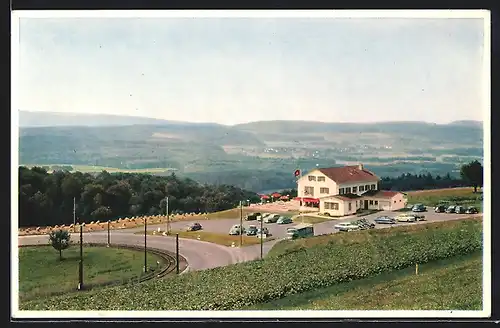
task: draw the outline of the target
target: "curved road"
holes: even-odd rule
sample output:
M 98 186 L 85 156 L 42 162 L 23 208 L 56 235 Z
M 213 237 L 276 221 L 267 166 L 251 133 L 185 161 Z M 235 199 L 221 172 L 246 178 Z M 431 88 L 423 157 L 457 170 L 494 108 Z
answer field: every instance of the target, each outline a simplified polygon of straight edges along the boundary
M 223 266 L 252 259 L 238 248 L 231 248 L 207 242 L 195 240 L 179 238 L 179 246 L 180 254 L 187 260 L 189 269 L 194 271 Z M 144 235 L 133 235 L 133 231 L 110 231 L 110 243 L 143 246 L 144 246 Z M 147 247 L 162 249 L 175 253 L 176 249 L 175 244 L 175 237 L 163 236 L 154 236 L 148 235 L 147 240 Z M 19 236 L 19 245 L 25 245 L 48 244 L 48 235 L 33 235 L 31 236 Z M 83 233 L 83 238 L 84 242 L 107 243 L 107 232 L 100 231 L 96 232 Z M 74 232 L 71 236 L 72 240 L 79 241 L 79 234 Z
M 197 271 L 256 259 L 260 257 L 260 244 L 237 248 L 233 248 L 207 242 L 190 239 L 179 238 L 179 246 L 180 254 L 187 260 L 189 270 Z M 132 228 L 110 231 L 110 243 L 140 246 L 144 246 L 144 236 L 133 234 L 138 231 L 143 231 L 143 227 Z M 204 230 L 222 233 L 226 233 L 233 224 L 239 223 L 239 219 L 221 219 L 217 220 L 200 220 Z M 147 246 L 164 250 L 175 252 L 175 237 L 147 235 Z M 479 216 L 483 214 L 469 215 L 464 215 L 437 213 L 431 211 L 424 214 L 428 220 L 416 223 L 397 223 L 398 226 L 404 225 L 423 224 L 430 222 L 454 220 L 466 217 Z M 286 229 L 290 225 L 264 224 L 277 239 L 263 243 L 263 254 L 267 254 L 274 244 L 286 235 Z M 338 232 L 332 227 L 338 223 L 353 220 L 353 218 L 343 218 L 319 223 L 314 225 L 315 235 L 328 234 Z M 19 245 L 48 244 L 48 235 L 18 236 Z M 107 243 L 107 231 L 84 232 L 84 242 Z M 170 227 L 174 230 L 180 230 L 192 221 L 172 222 Z M 374 218 L 381 215 L 395 216 L 389 212 L 381 212 L 364 217 L 372 223 Z M 155 230 L 159 227 L 163 230 L 167 226 L 163 224 L 148 225 L 148 230 Z M 79 241 L 79 233 L 72 233 L 72 240 Z M 376 228 L 389 228 L 389 225 L 376 225 Z M 244 223 L 246 225 L 253 224 L 258 225 L 256 221 Z

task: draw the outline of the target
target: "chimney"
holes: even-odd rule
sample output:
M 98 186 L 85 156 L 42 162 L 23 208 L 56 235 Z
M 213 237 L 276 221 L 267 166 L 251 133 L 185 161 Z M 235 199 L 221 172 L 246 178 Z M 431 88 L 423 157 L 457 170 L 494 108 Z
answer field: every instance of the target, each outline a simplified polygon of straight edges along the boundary
M 363 170 L 364 170 L 363 164 L 361 163 L 358 164 L 358 169 L 362 171 Z

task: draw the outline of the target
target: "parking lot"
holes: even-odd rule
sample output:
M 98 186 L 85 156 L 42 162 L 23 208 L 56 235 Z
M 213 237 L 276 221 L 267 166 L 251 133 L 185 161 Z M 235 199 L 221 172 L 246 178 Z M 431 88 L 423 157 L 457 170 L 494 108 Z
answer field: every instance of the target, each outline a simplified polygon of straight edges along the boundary
M 204 231 L 215 232 L 215 233 L 228 234 L 232 226 L 241 222 L 238 217 L 233 219 L 224 219 L 202 220 L 193 221 L 173 222 L 170 224 L 172 230 L 182 230 L 186 229 L 188 225 L 194 222 L 199 222 L 202 226 Z M 361 217 L 351 217 L 335 219 L 320 223 L 314 224 L 315 235 L 331 234 L 337 232 L 334 226 L 339 223 L 353 221 L 362 218 L 374 223 L 374 219 L 380 216 L 396 217 L 398 215 L 403 213 L 401 212 L 382 211 L 377 213 L 372 214 Z M 468 214 L 461 214 L 435 213 L 433 208 L 428 208 L 427 212 L 419 213 L 425 215 L 425 221 L 417 222 L 413 223 L 399 222 L 391 226 L 423 224 L 427 222 L 436 222 L 463 218 L 473 216 Z M 271 234 L 278 239 L 286 236 L 287 228 L 291 227 L 301 222 L 296 220 L 293 224 L 264 223 L 263 226 L 268 228 Z M 246 227 L 253 225 L 260 227 L 260 221 L 252 220 L 254 221 L 243 221 L 243 226 Z M 159 225 L 149 226 L 147 230 L 156 230 L 159 226 L 162 230 L 166 230 L 166 223 Z M 387 228 L 392 225 L 384 224 L 376 224 L 375 228 Z M 136 229 L 140 230 L 141 228 Z

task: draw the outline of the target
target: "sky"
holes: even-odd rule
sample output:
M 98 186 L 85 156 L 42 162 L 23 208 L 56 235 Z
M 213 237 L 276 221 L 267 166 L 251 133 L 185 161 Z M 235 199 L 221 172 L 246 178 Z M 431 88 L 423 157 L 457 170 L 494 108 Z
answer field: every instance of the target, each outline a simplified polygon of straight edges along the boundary
M 20 110 L 130 115 L 181 121 L 233 124 L 265 120 L 301 120 L 333 122 L 422 121 L 442 123 L 458 120 L 482 120 L 483 19 L 474 18 L 463 19 L 333 18 L 170 18 L 21 18 L 19 24 L 19 45 L 18 106 Z

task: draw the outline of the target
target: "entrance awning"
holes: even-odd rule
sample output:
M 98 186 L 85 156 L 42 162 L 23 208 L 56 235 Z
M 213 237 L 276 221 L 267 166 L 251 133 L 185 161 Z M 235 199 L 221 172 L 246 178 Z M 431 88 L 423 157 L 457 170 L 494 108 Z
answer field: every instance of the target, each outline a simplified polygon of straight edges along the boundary
M 294 199 L 301 200 L 304 202 L 309 203 L 313 203 L 318 204 L 320 202 L 319 199 L 315 198 L 308 198 L 306 197 L 302 198 L 298 197 Z

